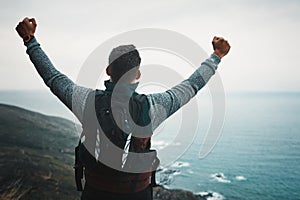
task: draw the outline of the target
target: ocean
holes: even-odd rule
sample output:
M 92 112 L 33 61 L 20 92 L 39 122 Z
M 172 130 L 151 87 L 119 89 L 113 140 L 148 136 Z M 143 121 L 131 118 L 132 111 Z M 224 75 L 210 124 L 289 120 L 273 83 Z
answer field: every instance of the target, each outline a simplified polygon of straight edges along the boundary
M 163 169 L 158 175 L 157 179 L 168 188 L 175 188 L 186 189 L 196 193 L 203 193 L 208 192 L 213 193 L 212 199 L 245 199 L 249 200 L 280 199 L 293 200 L 300 199 L 300 93 L 250 92 L 252 93 L 232 93 L 226 94 L 226 109 L 225 120 L 221 136 L 212 151 L 203 159 L 199 159 L 199 150 L 210 122 L 211 112 L 210 101 L 206 94 L 200 93 L 198 99 L 200 105 L 199 127 L 198 132 L 188 148 L 181 157 Z M 63 117 L 75 121 L 73 116 L 49 91 L 0 91 L 0 103 L 15 105 L 45 114 Z M 172 137 L 172 129 L 166 126 L 161 132 L 167 132 L 163 137 L 161 133 L 154 137 L 153 146 L 157 148 L 159 152 L 169 142 L 168 138 Z M 176 116 L 172 116 L 170 120 L 171 127 L 176 127 L 172 121 L 177 121 Z

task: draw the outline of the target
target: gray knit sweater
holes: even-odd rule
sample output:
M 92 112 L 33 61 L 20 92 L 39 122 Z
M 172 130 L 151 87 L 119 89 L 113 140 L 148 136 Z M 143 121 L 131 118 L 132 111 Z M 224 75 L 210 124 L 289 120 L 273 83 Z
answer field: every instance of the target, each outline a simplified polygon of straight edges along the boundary
M 201 65 L 190 77 L 179 84 L 164 92 L 160 93 L 148 94 L 147 99 L 149 104 L 152 117 L 152 125 L 153 131 L 161 123 L 185 104 L 188 103 L 191 98 L 195 96 L 200 89 L 204 86 L 215 73 L 220 60 L 214 53 L 209 58 L 204 61 Z M 52 92 L 56 96 L 73 112 L 81 123 L 83 118 L 83 113 L 88 95 L 93 89 L 80 86 L 76 84 L 65 75 L 58 71 L 53 65 L 50 60 L 42 49 L 34 36 L 28 43 L 24 43 L 27 47 L 27 51 L 26 51 L 39 74 Z M 162 112 L 162 107 L 165 110 Z

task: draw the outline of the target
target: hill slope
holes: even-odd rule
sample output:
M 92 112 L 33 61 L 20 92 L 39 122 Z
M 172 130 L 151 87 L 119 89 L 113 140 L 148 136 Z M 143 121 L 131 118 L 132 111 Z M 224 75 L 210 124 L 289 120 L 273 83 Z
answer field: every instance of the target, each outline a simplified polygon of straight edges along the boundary
M 77 142 L 78 138 L 74 133 L 74 124 L 67 120 L 60 118 L 47 116 L 37 113 L 28 111 L 17 107 L 0 104 L 0 164 L 1 168 L 0 175 L 0 199 L 79 199 L 79 195 L 75 187 L 73 173 L 73 150 Z
M 68 120 L 44 115 L 17 107 L 8 105 L 0 104 L 0 199 L 6 200 L 11 199 L 23 199 L 21 200 L 34 199 L 64 199 L 80 199 L 80 193 L 76 191 L 73 173 L 74 149 L 78 141 L 78 137 L 76 134 L 74 123 Z M 154 190 L 154 200 L 177 200 L 182 199 L 189 200 L 206 199 L 190 192 L 179 190 L 168 190 L 162 187 L 156 187 Z

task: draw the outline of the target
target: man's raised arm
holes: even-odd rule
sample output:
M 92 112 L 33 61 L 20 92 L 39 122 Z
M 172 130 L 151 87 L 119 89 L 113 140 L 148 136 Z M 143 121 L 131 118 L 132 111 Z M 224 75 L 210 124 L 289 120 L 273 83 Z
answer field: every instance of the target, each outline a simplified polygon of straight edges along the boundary
M 16 30 L 24 42 L 25 46 L 27 46 L 27 51 L 26 51 L 39 74 L 41 76 L 45 83 L 56 96 L 73 112 L 81 122 L 83 117 L 83 112 L 86 100 L 88 95 L 92 90 L 88 88 L 82 87 L 77 85 L 65 75 L 58 71 L 53 65 L 50 60 L 42 49 L 34 36 L 37 24 L 34 18 L 30 19 L 26 18 L 16 26 Z
M 214 74 L 222 58 L 228 53 L 230 49 L 230 45 L 224 38 L 218 37 L 214 37 L 212 42 L 214 50 L 214 52 L 209 58 L 205 60 L 197 70 L 187 79 L 183 81 L 179 84 L 166 91 L 162 93 L 148 94 L 150 95 L 146 95 L 150 105 L 150 113 L 152 121 L 152 128 L 153 130 L 158 127 L 161 123 L 189 101 L 193 97 L 197 94 L 197 93 L 209 80 Z

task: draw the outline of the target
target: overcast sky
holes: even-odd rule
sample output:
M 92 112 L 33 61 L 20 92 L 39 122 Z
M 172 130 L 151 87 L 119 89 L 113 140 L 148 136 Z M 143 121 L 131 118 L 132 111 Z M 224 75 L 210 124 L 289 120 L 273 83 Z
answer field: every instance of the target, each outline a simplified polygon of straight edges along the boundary
M 300 0 L 286 0 L 218 1 L 213 0 L 209 1 L 193 0 L 152 1 L 130 0 L 118 1 L 106 0 L 84 1 L 64 1 L 54 0 L 50 1 L 30 0 L 23 1 L 15 0 L 1 1 L 0 24 L 1 54 L 0 65 L 0 89 L 45 89 L 43 83 L 25 53 L 25 47 L 15 31 L 15 27 L 19 20 L 27 16 L 36 18 L 38 25 L 36 36 L 44 49 L 57 68 L 74 80 L 81 66 L 90 53 L 99 45 L 111 37 L 123 32 L 147 27 L 169 29 L 185 35 L 193 40 L 203 47 L 207 53 L 212 53 L 211 40 L 214 35 L 223 36 L 227 38 L 232 47 L 231 51 L 228 56 L 223 59 L 218 70 L 221 76 L 226 91 L 300 91 L 300 66 L 299 62 L 300 54 Z

